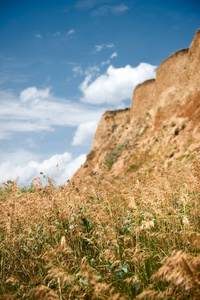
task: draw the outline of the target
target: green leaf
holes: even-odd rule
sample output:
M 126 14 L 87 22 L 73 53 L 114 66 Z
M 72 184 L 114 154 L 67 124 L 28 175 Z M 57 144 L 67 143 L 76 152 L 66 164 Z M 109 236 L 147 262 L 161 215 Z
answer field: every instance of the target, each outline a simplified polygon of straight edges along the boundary
M 88 285 L 88 281 L 87 278 L 83 278 L 82 280 L 81 278 L 81 282 L 85 285 Z
M 116 272 L 115 270 L 115 275 L 120 279 L 124 279 L 124 271 L 122 270 L 117 270 Z
M 117 245 L 116 251 L 116 255 L 119 254 L 119 247 Z
M 140 283 L 136 283 L 136 292 L 138 292 L 141 287 L 141 284 Z
M 128 272 L 128 268 L 126 264 L 120 264 L 120 266 L 124 273 L 127 273 Z

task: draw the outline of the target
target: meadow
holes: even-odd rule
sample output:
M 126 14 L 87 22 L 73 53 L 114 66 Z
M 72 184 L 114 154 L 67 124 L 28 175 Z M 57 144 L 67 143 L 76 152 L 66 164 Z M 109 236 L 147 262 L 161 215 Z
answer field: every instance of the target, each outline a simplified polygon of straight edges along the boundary
M 16 182 L 9 181 L 3 184 L 0 193 L 0 299 L 104 299 L 120 300 L 125 299 L 200 299 L 200 165 L 200 159 L 197 152 L 194 159 L 186 164 L 182 161 L 176 161 L 165 170 L 161 164 L 151 172 L 142 173 L 138 171 L 119 178 L 109 178 L 108 173 L 73 179 L 66 184 L 57 187 L 55 181 L 42 174 L 33 180 L 31 186 L 20 188 Z M 42 184 L 43 177 L 48 181 L 47 185 Z

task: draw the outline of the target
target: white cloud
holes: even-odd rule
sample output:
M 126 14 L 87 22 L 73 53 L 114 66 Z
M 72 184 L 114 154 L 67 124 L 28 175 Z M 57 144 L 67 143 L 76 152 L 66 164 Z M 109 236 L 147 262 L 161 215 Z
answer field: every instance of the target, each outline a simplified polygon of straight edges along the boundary
M 10 91 L 0 91 L 0 139 L 10 139 L 13 133 L 22 132 L 37 132 L 54 130 L 55 126 L 78 126 L 82 123 L 86 122 L 90 122 L 95 120 L 99 120 L 105 109 L 101 108 L 97 110 L 88 105 L 78 102 L 73 102 L 66 99 L 54 97 L 50 92 L 50 89 L 48 88 L 42 90 L 35 87 L 29 87 L 21 92 L 19 98 Z M 95 70 L 91 68 L 90 73 L 90 81 L 92 75 Z
M 66 182 L 66 180 L 71 178 L 73 175 L 85 161 L 86 159 L 86 154 L 82 154 L 70 162 L 65 166 L 62 168 L 62 172 L 59 176 L 57 182 L 58 184 L 62 184 Z M 60 170 L 60 165 L 59 168 Z
M 109 48 L 113 48 L 114 46 L 114 44 L 112 42 L 111 44 L 107 44 L 106 47 Z
M 104 48 L 113 48 L 114 46 L 114 44 L 110 43 L 112 44 L 105 44 L 99 45 L 95 45 L 95 53 L 101 52 L 100 51 Z
M 128 10 L 129 8 L 128 6 L 123 3 L 120 4 L 115 6 L 107 5 L 102 5 L 100 6 L 92 12 L 92 15 L 95 16 L 106 15 L 104 14 L 110 13 L 115 15 L 119 15 L 124 12 Z
M 130 8 L 128 6 L 123 3 L 121 4 L 120 4 L 116 6 L 110 7 L 111 12 L 114 14 L 120 14 L 128 10 Z
M 71 35 L 75 33 L 75 31 L 76 30 L 72 29 L 68 31 L 67 34 L 67 35 Z
M 108 68 L 105 74 L 98 77 L 91 83 L 91 79 L 87 76 L 81 85 L 80 88 L 83 94 L 82 101 L 86 103 L 94 104 L 98 105 L 103 103 L 112 104 L 118 105 L 124 100 L 132 98 L 132 94 L 135 87 L 140 83 L 148 79 L 155 78 L 156 72 L 156 67 L 146 63 L 141 63 L 140 65 L 134 68 L 128 65 L 122 68 L 114 68 L 111 64 Z
M 111 60 L 112 59 L 118 56 L 117 52 L 114 52 L 110 57 L 108 60 L 101 62 L 101 64 L 102 66 L 108 64 L 110 64 Z
M 104 46 L 105 45 L 95 45 L 96 52 L 100 52 Z
M 39 34 L 35 34 L 35 37 L 41 39 L 43 37 Z
M 39 173 L 42 172 L 49 177 L 54 178 L 57 172 L 56 166 L 58 163 L 59 171 L 58 177 L 56 179 L 58 184 L 64 184 L 67 180 L 71 178 L 78 168 L 85 162 L 86 156 L 87 155 L 83 154 L 73 160 L 70 153 L 66 152 L 62 154 L 57 154 L 53 156 L 46 160 L 39 162 L 35 160 L 31 160 L 27 162 L 18 160 L 18 152 L 13 154 L 12 158 L 13 157 L 17 158 L 12 161 L 8 160 L 0 164 L 0 184 L 8 180 L 17 180 L 21 186 L 27 185 L 31 183 L 34 177 L 39 176 Z M 25 153 L 26 158 L 28 158 L 27 153 Z
M 47 88 L 43 90 L 40 90 L 35 87 L 30 87 L 24 90 L 20 93 L 20 100 L 24 103 L 29 101 L 33 103 L 31 104 L 36 104 L 40 102 L 42 100 L 49 97 L 50 95 L 50 90 L 51 89 Z
M 61 41 L 69 41 L 72 37 L 72 36 L 75 32 L 75 30 L 73 29 L 68 30 L 67 32 L 63 32 L 59 31 L 52 33 L 52 36 L 59 39 Z
M 84 81 L 81 86 L 82 86 L 83 89 L 87 87 L 88 83 L 92 80 L 93 77 L 98 76 L 98 74 L 100 70 L 97 66 L 95 66 L 87 68 L 85 72 L 84 72 L 86 76 Z
M 114 52 L 110 57 L 112 60 L 113 58 L 118 56 L 117 52 Z
M 85 75 L 85 76 L 90 78 L 90 79 L 95 76 L 97 76 L 100 70 L 99 67 L 95 66 L 89 67 L 85 70 L 84 70 L 79 66 L 74 66 L 72 70 L 74 74 L 74 78 L 75 77 L 78 75 Z
M 109 58 L 108 60 L 101 62 L 102 67 L 104 65 L 109 65 L 110 63 L 110 59 Z
M 77 67 L 73 67 L 73 69 L 72 69 L 74 73 L 74 77 L 76 77 L 78 75 L 83 75 L 84 72 L 83 71 L 81 67 L 79 66 L 75 66 Z
M 2 162 L 8 162 L 10 161 L 14 164 L 27 164 L 29 161 L 34 160 L 38 160 L 39 158 L 39 156 L 38 155 L 31 152 L 27 151 L 23 149 L 19 149 L 14 152 L 6 152 L 0 151 L 0 164 L 4 163 Z
M 96 130 L 98 124 L 96 123 L 98 122 L 85 122 L 87 123 L 83 123 L 78 126 L 77 130 L 73 139 L 72 145 L 91 145 L 93 141 L 94 137 L 94 134 Z
M 90 75 L 93 76 L 97 74 L 99 74 L 97 73 L 101 70 L 96 66 L 92 66 L 92 67 L 87 68 L 85 72 L 86 76 Z

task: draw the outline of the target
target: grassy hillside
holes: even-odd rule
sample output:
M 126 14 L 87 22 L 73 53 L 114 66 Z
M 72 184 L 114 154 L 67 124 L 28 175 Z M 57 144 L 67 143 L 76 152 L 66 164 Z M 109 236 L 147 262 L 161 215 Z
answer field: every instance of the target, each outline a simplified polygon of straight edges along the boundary
M 56 188 L 53 181 L 47 177 L 48 183 L 44 188 L 40 178 L 36 178 L 30 188 L 20 189 L 15 182 L 7 182 L 0 191 L 0 299 L 136 299 L 200 299 L 200 161 L 199 152 L 195 151 L 193 160 L 178 160 L 174 162 L 173 167 L 163 168 L 162 164 L 158 165 L 157 171 L 141 172 L 137 170 L 128 173 L 128 176 L 110 180 L 106 174 L 98 174 L 92 177 L 80 178 L 75 182 L 71 180 L 68 184 Z

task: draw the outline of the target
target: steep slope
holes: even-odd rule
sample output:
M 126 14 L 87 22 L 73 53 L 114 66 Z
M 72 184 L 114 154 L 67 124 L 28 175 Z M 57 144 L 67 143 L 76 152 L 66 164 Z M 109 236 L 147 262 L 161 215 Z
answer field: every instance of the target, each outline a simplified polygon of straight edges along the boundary
M 155 80 L 149 80 L 137 86 L 134 92 L 131 107 L 130 109 L 112 111 L 108 111 L 102 116 L 95 134 L 91 151 L 87 156 L 85 164 L 76 172 L 75 176 L 94 175 L 98 173 L 102 173 L 112 176 L 126 176 L 134 172 L 150 172 L 157 169 L 160 164 L 164 167 L 168 168 L 176 160 L 189 160 L 194 158 L 193 152 L 198 149 L 200 140 L 200 28 L 196 33 L 189 49 L 180 50 L 170 56 L 162 62 L 157 71 Z

